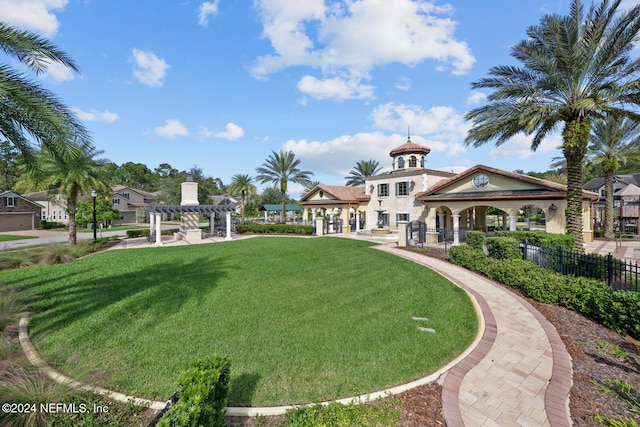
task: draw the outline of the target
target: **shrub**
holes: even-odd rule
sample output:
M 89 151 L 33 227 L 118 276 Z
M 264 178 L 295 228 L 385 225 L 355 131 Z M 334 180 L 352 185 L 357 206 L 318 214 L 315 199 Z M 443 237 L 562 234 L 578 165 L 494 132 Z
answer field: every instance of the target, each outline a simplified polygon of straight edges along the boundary
M 47 265 L 60 264 L 70 262 L 85 254 L 86 248 L 60 243 L 53 243 L 46 246 L 41 255 L 40 264 Z
M 519 241 L 513 238 L 507 237 L 493 237 L 487 239 L 487 248 L 489 257 L 496 259 L 522 259 L 522 252 L 519 246 Z
M 494 234 L 498 237 L 511 237 L 521 242 L 527 241 L 541 246 L 553 247 L 557 247 L 561 246 L 568 250 L 573 250 L 575 243 L 575 236 L 548 233 L 544 232 L 518 231 L 511 231 L 499 230 Z
M 466 234 L 466 244 L 477 250 L 484 251 L 485 240 L 486 238 L 484 233 L 480 231 L 468 231 Z
M 310 235 L 312 234 L 312 227 L 310 226 L 291 224 L 280 223 L 272 224 L 245 223 L 245 224 L 236 224 L 236 233 L 257 234 L 287 234 Z
M 133 230 L 128 230 L 127 229 L 126 234 L 128 238 L 140 237 L 144 237 L 148 231 L 144 229 L 135 229 Z
M 565 276 L 522 259 L 509 259 L 503 260 L 487 258 L 480 252 L 466 245 L 451 247 L 451 262 L 478 272 L 505 285 L 520 289 L 529 297 L 539 302 L 563 306 L 579 313 L 621 334 L 627 334 L 640 339 L 640 292 L 614 291 L 601 281 L 583 277 Z
M 178 393 L 179 397 L 178 402 L 171 406 L 157 425 L 161 427 L 203 426 L 220 427 L 226 427 L 224 418 L 227 404 L 229 385 L 230 363 L 227 358 L 214 356 L 210 358 L 202 359 L 193 362 L 190 368 L 181 375 L 178 382 L 179 389 Z
M 271 425 L 281 427 L 287 427 L 291 426 L 302 427 L 333 426 L 395 426 L 399 424 L 404 399 L 378 399 L 372 402 L 365 403 L 353 402 L 346 405 L 336 402 L 325 405 L 318 404 L 294 408 L 287 410 L 282 420 L 275 424 L 268 424 L 265 418 L 257 416 L 253 423 L 257 427 Z

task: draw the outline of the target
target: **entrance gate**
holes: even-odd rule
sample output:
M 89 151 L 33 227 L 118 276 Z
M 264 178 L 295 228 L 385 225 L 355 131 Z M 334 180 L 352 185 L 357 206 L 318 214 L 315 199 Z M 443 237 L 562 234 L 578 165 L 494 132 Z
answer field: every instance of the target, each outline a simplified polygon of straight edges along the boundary
M 325 217 L 323 221 L 323 234 L 332 234 L 330 233 L 340 234 L 342 233 L 343 225 L 343 220 L 339 218 L 330 219 Z

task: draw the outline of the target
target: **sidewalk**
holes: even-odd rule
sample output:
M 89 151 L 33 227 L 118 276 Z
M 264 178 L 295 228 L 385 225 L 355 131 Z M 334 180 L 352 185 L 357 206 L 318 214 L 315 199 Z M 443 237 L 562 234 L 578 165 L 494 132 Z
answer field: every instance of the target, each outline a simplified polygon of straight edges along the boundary
M 572 377 L 571 359 L 554 327 L 524 299 L 502 287 L 477 274 L 443 261 L 401 249 L 389 243 L 376 248 L 414 261 L 438 272 L 470 293 L 480 305 L 485 322 L 485 328 L 482 339 L 472 353 L 445 374 L 443 385 L 443 411 L 449 427 L 464 426 L 571 426 L 568 406 Z

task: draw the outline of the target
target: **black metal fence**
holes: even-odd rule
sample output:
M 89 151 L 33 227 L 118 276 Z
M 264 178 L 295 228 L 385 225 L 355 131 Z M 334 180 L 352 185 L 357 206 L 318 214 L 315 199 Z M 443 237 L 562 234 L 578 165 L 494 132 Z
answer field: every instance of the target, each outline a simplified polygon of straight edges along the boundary
M 411 246 L 427 247 L 440 249 L 446 251 L 453 245 L 454 239 L 454 233 L 453 229 L 441 228 L 427 228 L 425 222 L 414 221 L 407 224 L 407 240 Z M 459 229 L 458 234 L 458 239 L 460 244 L 465 243 L 466 239 L 466 229 Z
M 639 268 L 638 264 L 625 261 L 615 258 L 610 253 L 606 256 L 594 254 L 585 254 L 568 250 L 562 247 L 548 247 L 535 245 L 525 241 L 521 246 L 523 251 L 523 259 L 533 262 L 545 268 L 549 268 L 564 275 L 579 276 L 601 280 L 614 290 L 639 291 Z

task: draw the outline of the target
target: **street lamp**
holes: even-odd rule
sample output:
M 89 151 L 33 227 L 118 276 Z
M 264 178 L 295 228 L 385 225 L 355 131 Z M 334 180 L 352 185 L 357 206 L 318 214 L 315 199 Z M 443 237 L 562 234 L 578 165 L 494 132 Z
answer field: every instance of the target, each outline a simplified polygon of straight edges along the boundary
M 96 190 L 91 190 L 91 194 L 93 201 L 93 236 L 94 244 L 95 244 L 97 240 L 96 229 L 97 220 L 96 219 L 96 200 L 97 194 Z

